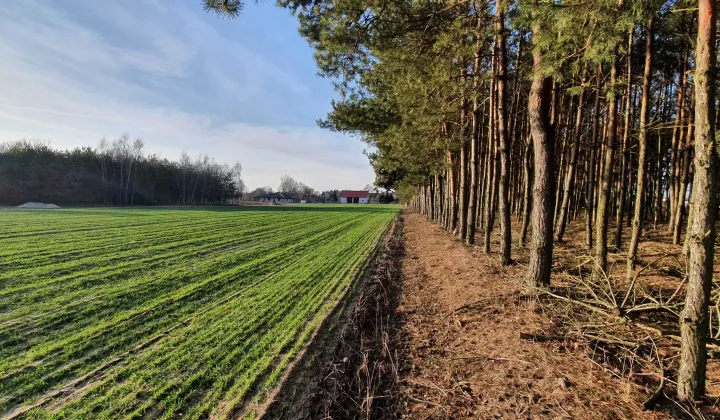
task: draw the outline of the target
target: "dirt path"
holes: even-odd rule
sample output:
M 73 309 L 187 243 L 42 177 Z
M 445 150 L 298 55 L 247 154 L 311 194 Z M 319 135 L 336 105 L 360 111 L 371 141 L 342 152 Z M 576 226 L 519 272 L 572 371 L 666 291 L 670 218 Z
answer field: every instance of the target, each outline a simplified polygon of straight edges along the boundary
M 652 419 L 667 418 L 662 413 L 642 412 L 641 402 L 648 394 L 637 385 L 615 379 L 589 359 L 586 349 L 576 349 L 562 343 L 535 343 L 520 339 L 520 333 L 549 331 L 550 324 L 535 302 L 521 298 L 518 279 L 525 274 L 524 265 L 500 268 L 496 254 L 487 255 L 463 245 L 417 213 L 405 211 L 405 252 L 402 270 L 403 290 L 398 315 L 402 323 L 398 338 L 402 348 L 400 386 L 401 412 L 407 419 L 472 418 L 635 418 Z

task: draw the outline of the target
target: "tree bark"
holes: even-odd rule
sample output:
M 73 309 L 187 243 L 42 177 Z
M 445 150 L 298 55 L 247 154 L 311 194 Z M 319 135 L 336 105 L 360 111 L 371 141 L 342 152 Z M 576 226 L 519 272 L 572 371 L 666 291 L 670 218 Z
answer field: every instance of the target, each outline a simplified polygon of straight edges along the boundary
M 491 119 L 488 135 L 488 152 L 487 185 L 485 201 L 485 225 L 483 247 L 484 253 L 489 253 L 491 249 L 491 235 L 494 225 L 494 204 L 496 192 L 497 170 L 497 161 L 496 156 L 497 150 L 496 143 L 497 117 L 496 107 L 495 103 L 497 99 L 496 94 L 497 84 L 493 82 L 493 89 L 491 92 L 491 98 L 492 106 L 490 107 Z
M 614 57 L 611 69 L 608 105 L 608 114 L 607 137 L 602 174 L 597 206 L 595 252 L 595 262 L 593 270 L 593 276 L 597 278 L 605 276 L 607 265 L 607 245 L 608 227 L 610 207 L 610 191 L 612 183 L 612 176 L 615 142 L 616 138 L 617 100 L 615 92 L 618 71 L 617 67 L 617 48 L 615 48 Z
M 564 190 L 562 202 L 559 215 L 556 226 L 556 240 L 562 243 L 563 236 L 568 215 L 568 211 L 570 200 L 571 191 L 574 183 L 575 173 L 575 169 L 577 162 L 578 149 L 582 126 L 585 90 L 585 85 L 587 82 L 587 65 L 583 71 L 581 82 L 581 87 L 579 95 L 575 126 L 573 137 L 573 142 L 571 148 L 568 171 L 565 177 Z
M 520 247 L 525 247 L 527 234 L 532 208 L 532 196 L 531 191 L 532 187 L 531 162 L 531 158 L 532 136 L 528 134 L 527 137 L 525 149 L 525 155 L 523 161 L 523 176 L 524 180 L 523 195 L 524 193 L 523 206 L 522 221 L 519 244 Z
M 534 157 L 534 175 L 532 229 L 533 234 L 528 269 L 528 286 L 535 287 L 549 285 L 551 275 L 553 248 L 554 180 L 553 162 L 554 144 L 553 128 L 550 122 L 550 106 L 552 101 L 553 81 L 543 73 L 543 55 L 536 47 L 533 53 L 533 75 L 529 98 L 528 109 L 529 122 L 533 141 Z M 541 30 L 539 23 L 535 21 L 533 25 L 533 43 L 537 45 Z
M 596 179 L 595 170 L 596 165 L 595 158 L 598 141 L 600 117 L 600 104 L 601 82 L 602 69 L 599 64 L 596 73 L 596 88 L 593 112 L 593 123 L 592 138 L 590 146 L 590 160 L 588 166 L 587 207 L 586 216 L 586 241 L 588 249 L 592 249 L 593 243 L 594 212 L 595 180 Z
M 647 128 L 652 69 L 653 18 L 648 21 L 646 46 L 645 51 L 645 65 L 643 79 L 640 118 L 638 165 L 638 169 L 636 185 L 636 192 L 633 215 L 631 240 L 629 246 L 627 260 L 627 270 L 626 279 L 629 283 L 633 279 L 638 248 L 642 227 L 641 217 L 643 208 L 645 192 L 645 183 L 647 160 Z
M 673 128 L 673 132 L 671 148 L 670 175 L 669 213 L 670 215 L 668 227 L 668 232 L 672 233 L 674 229 L 675 221 L 677 198 L 677 193 L 679 181 L 679 168 L 680 166 L 678 149 L 683 138 L 684 106 L 684 95 L 687 76 L 687 48 L 683 57 L 683 72 L 679 76 L 679 84 L 677 98 L 677 107 L 675 124 Z
M 462 141 L 460 148 L 460 160 L 459 164 L 460 168 L 459 195 L 460 208 L 459 215 L 459 236 L 462 241 L 466 240 L 467 230 L 468 209 L 469 191 L 468 160 L 468 153 L 469 143 L 467 139 L 465 125 L 467 118 L 467 111 L 465 105 L 464 98 L 463 100 L 460 121 L 460 133 Z M 463 70 L 463 78 L 465 73 Z
M 629 170 L 630 134 L 632 107 L 632 75 L 631 58 L 633 45 L 634 27 L 630 32 L 629 36 L 628 47 L 626 73 L 626 89 L 627 91 L 626 96 L 624 128 L 621 165 L 619 181 L 618 205 L 616 211 L 616 227 L 614 239 L 614 246 L 616 250 L 622 250 L 622 233 L 624 216 L 628 191 L 627 185 L 628 185 L 627 179 Z
M 675 207 L 675 216 L 673 230 L 673 244 L 679 246 L 682 227 L 685 215 L 685 205 L 687 194 L 687 190 L 689 182 L 689 176 L 692 156 L 694 129 L 693 121 L 689 119 L 685 142 L 682 151 L 683 156 L 682 163 L 682 170 Z M 691 101 L 694 101 L 695 93 L 694 89 L 691 89 Z
M 494 21 L 497 53 L 497 70 L 496 74 L 497 82 L 497 118 L 498 145 L 500 158 L 499 195 L 499 205 L 501 240 L 501 265 L 505 266 L 511 264 L 511 234 L 509 198 L 510 175 L 509 171 L 510 161 L 510 148 L 508 138 L 506 102 L 507 104 L 507 95 L 506 74 L 507 70 L 506 57 L 506 49 L 504 31 L 504 18 L 502 2 L 498 2 Z
M 467 222 L 467 238 L 466 240 L 468 245 L 473 245 L 475 241 L 477 214 L 479 167 L 479 137 L 481 121 L 480 120 L 480 110 L 477 95 L 476 93 L 473 101 L 472 122 L 470 153 L 470 179 L 469 208 Z M 474 78 L 473 86 L 477 89 L 479 85 L 479 79 L 476 74 L 480 71 L 481 60 L 480 41 L 478 38 L 477 48 L 474 60 Z
M 454 232 L 457 226 L 457 202 L 455 198 L 455 190 L 454 159 L 452 153 L 448 151 L 447 153 L 448 167 L 448 194 L 450 211 L 449 218 L 449 228 L 451 233 Z
M 693 185 L 693 219 L 688 268 L 688 282 L 685 307 L 681 316 L 681 354 L 678 375 L 678 397 L 685 400 L 698 400 L 704 395 L 706 375 L 706 346 L 709 319 L 708 308 L 712 279 L 713 259 L 715 238 L 716 202 L 716 182 L 717 162 L 714 123 L 715 119 L 716 25 L 717 13 L 715 0 L 699 0 L 699 21 L 696 52 L 695 89 L 695 156 L 694 160 L 695 178 Z

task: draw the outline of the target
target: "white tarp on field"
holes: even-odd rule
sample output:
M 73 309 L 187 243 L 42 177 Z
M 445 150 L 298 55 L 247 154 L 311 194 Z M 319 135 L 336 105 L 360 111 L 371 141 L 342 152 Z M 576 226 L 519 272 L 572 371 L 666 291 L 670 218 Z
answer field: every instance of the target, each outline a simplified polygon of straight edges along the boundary
M 50 204 L 37 202 L 28 202 L 16 207 L 20 208 L 29 209 L 55 209 L 60 208 L 60 207 L 54 204 Z

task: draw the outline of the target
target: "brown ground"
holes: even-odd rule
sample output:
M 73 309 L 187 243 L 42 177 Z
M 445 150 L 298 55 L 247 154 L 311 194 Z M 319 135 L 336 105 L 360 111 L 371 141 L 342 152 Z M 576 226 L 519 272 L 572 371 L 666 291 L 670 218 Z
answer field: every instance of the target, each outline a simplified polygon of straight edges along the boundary
M 664 413 L 642 411 L 642 402 L 652 391 L 623 379 L 617 379 L 590 359 L 588 349 L 565 342 L 537 343 L 520 339 L 520 332 L 540 333 L 553 331 L 553 325 L 535 300 L 522 298 L 519 280 L 525 273 L 524 265 L 499 267 L 497 254 L 484 255 L 479 249 L 465 246 L 417 213 L 405 210 L 405 252 L 402 269 L 402 295 L 397 314 L 401 323 L 398 338 L 402 354 L 399 387 L 402 416 L 407 419 L 512 418 L 526 419 L 535 418 L 629 418 L 652 419 L 668 418 Z

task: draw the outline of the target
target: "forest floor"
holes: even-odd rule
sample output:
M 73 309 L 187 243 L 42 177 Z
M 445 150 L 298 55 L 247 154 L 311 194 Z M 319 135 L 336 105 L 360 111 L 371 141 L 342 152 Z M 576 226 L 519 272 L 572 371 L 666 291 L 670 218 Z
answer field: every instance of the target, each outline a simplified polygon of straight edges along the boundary
M 553 340 L 538 342 L 521 339 L 521 332 L 550 337 L 564 333 L 555 309 L 542 300 L 527 297 L 521 288 L 528 258 L 527 250 L 516 247 L 517 239 L 513 238 L 513 256 L 518 262 L 508 267 L 500 267 L 497 253 L 484 254 L 480 248 L 466 246 L 418 213 L 405 209 L 404 214 L 404 256 L 401 269 L 402 293 L 396 315 L 399 322 L 394 341 L 400 352 L 396 413 L 407 419 L 448 418 L 625 418 L 658 419 L 681 416 L 686 412 L 668 402 L 658 404 L 658 411 L 644 411 L 643 402 L 656 390 L 659 380 L 637 380 L 644 375 L 652 376 L 653 372 L 637 368 L 622 369 L 606 363 L 596 354 L 597 346 L 581 340 Z M 673 291 L 681 282 L 681 276 L 672 276 L 674 268 L 669 268 L 679 252 L 666 246 L 663 235 L 650 232 L 645 238 L 648 242 L 641 248 L 641 258 L 661 257 L 653 260 L 658 269 L 648 268 L 643 274 L 641 290 L 654 286 Z M 579 222 L 568 229 L 567 242 L 557 245 L 553 281 L 561 285 L 571 282 L 575 271 L 581 270 L 579 263 L 589 253 L 582 246 L 582 226 Z M 624 254 L 618 253 L 610 256 L 611 276 L 624 274 Z M 708 393 L 717 391 L 717 363 L 710 360 Z M 669 348 L 658 352 L 672 361 L 677 356 Z M 711 418 L 714 414 L 713 407 L 708 407 L 704 415 Z M 631 301 L 635 302 L 639 299 L 633 294 Z M 664 267 L 662 259 L 670 259 Z M 493 252 L 499 245 L 493 242 Z

